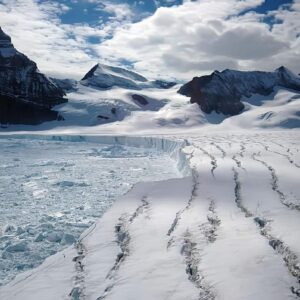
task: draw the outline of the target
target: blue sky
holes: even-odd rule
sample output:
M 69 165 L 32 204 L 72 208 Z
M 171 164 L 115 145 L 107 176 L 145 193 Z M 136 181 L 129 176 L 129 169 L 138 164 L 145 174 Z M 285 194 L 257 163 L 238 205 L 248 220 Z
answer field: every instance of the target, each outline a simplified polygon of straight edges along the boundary
M 255 11 L 261 13 L 265 13 L 269 11 L 276 10 L 281 6 L 283 5 L 290 4 L 294 1 L 290 0 L 266 0 L 268 1 L 264 1 L 264 3 L 256 8 L 254 8 Z
M 69 10 L 61 14 L 60 18 L 63 24 L 86 23 L 96 26 L 102 23 L 106 23 L 113 14 L 105 11 L 105 6 L 101 5 L 101 1 L 94 1 L 78 0 L 74 1 L 70 0 L 57 0 L 52 2 L 63 3 L 70 8 Z M 134 14 L 133 22 L 137 22 L 144 18 L 154 14 L 159 7 L 168 7 L 182 5 L 183 1 L 181 0 L 143 0 L 145 1 L 130 0 L 122 1 L 114 0 L 110 3 L 119 4 L 128 4 L 131 8 Z M 250 11 L 252 10 L 259 13 L 265 14 L 269 11 L 276 10 L 283 5 L 291 4 L 294 0 L 266 0 L 264 3 L 246 11 Z
M 283 64 L 295 72 L 300 73 L 300 63 L 299 59 L 300 47 L 300 0 L 150 0 L 0 0 L 0 26 L 12 37 L 15 47 L 37 62 L 40 70 L 52 76 L 80 78 L 97 62 L 129 67 L 151 78 L 189 79 L 196 75 L 206 74 L 216 69 L 221 70 L 227 68 L 246 70 L 262 69 L 270 71 Z
M 55 2 L 65 3 L 71 9 L 60 16 L 63 23 L 72 24 L 81 22 L 85 22 L 91 24 L 98 24 L 102 22 L 107 22 L 112 14 L 105 11 L 105 6 L 101 4 L 101 1 L 91 2 L 83 0 L 74 1 L 68 0 L 64 0 Z M 110 3 L 118 4 L 122 4 L 126 3 L 130 6 L 135 15 L 134 22 L 140 21 L 143 18 L 153 14 L 159 6 L 164 6 L 169 7 L 175 5 L 181 5 L 183 0 L 157 1 L 150 0 L 140 1 L 133 0 L 121 1 L 115 0 Z M 103 10 L 101 10 L 101 6 L 102 6 Z

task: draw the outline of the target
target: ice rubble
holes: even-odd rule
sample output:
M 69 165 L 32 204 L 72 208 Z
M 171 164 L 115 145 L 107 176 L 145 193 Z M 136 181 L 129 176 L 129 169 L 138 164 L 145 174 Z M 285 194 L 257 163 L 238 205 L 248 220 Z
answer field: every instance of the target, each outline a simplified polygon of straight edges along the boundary
M 173 153 L 173 157 L 181 155 L 175 142 L 167 142 L 157 139 L 145 139 L 142 144 L 138 138 L 112 137 L 34 136 L 28 137 L 16 136 L 12 139 L 1 139 L 0 143 L 3 154 L 0 160 L 0 171 L 1 177 L 0 194 L 2 198 L 2 213 L 0 221 L 3 233 L 0 239 L 0 280 L 4 283 L 20 272 L 36 266 L 48 256 L 75 242 L 81 232 L 88 227 L 109 208 L 114 199 L 128 190 L 132 184 L 139 180 L 163 179 L 175 176 L 179 176 L 165 156 L 158 157 L 153 147 L 160 151 L 167 150 Z M 142 146 L 141 150 L 130 146 Z M 41 156 L 35 153 L 40 148 Z M 183 168 L 185 164 L 181 163 L 178 168 Z

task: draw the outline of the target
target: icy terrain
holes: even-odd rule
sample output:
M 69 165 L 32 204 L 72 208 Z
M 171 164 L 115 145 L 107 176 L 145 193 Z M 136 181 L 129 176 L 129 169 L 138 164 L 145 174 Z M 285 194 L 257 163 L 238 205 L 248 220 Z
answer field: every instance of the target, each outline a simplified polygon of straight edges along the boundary
M 65 120 L 45 123 L 38 126 L 2 125 L 0 135 L 13 134 L 15 138 L 27 137 L 28 142 L 4 140 L 6 148 L 2 159 L 3 209 L 6 220 L 2 222 L 1 255 L 0 262 L 4 267 L 3 278 L 6 282 L 16 273 L 28 269 L 0 289 L 0 300 L 47 300 L 60 299 L 83 300 L 168 300 L 277 300 L 300 299 L 300 153 L 300 98 L 296 87 L 277 83 L 277 74 L 284 81 L 291 79 L 285 69 L 278 70 L 275 80 L 265 80 L 266 73 L 252 73 L 244 78 L 239 72 L 229 72 L 228 97 L 231 101 L 236 86 L 240 92 L 236 96 L 244 108 L 242 113 L 232 117 L 214 112 L 207 114 L 195 103 L 191 104 L 189 98 L 178 93 L 179 85 L 171 83 L 146 82 L 137 74 L 119 68 L 97 65 L 80 82 L 56 81 L 67 88 L 69 102 L 54 107 Z M 178 162 L 174 164 L 164 156 L 158 157 L 153 151 L 163 151 Z M 24 198 L 25 207 L 15 205 L 16 192 Z M 35 269 L 30 269 L 48 256 L 65 247 L 64 250 L 49 257 Z M 10 217 L 11 205 L 18 216 L 16 220 Z M 222 93 L 215 95 L 213 86 L 213 98 L 217 101 Z M 140 147 L 148 150 L 129 149 L 125 147 Z M 107 209 L 117 195 L 114 205 Z M 18 157 L 13 151 L 21 151 Z M 175 165 L 184 177 L 180 177 Z M 101 143 L 112 145 L 102 147 Z
M 101 219 L 83 233 L 75 245 L 49 258 L 38 268 L 20 275 L 10 283 L 0 289 L 0 299 L 108 299 L 150 299 L 181 299 L 274 300 L 299 299 L 300 293 L 300 241 L 300 186 L 300 136 L 299 131 L 245 132 L 239 133 L 217 133 L 177 136 L 176 140 L 186 141 L 179 145 L 187 155 L 188 160 L 176 153 L 181 165 L 189 164 L 193 175 L 182 178 L 139 183 L 128 193 L 117 200 Z M 173 136 L 167 136 L 159 142 L 150 137 L 132 139 L 133 144 L 162 148 L 174 156 Z
M 102 145 L 98 143 L 88 143 L 60 141 L 49 141 L 24 139 L 0 138 L 0 145 L 0 261 L 0 285 L 8 282 L 18 273 L 38 265 L 47 257 L 74 243 L 82 232 L 87 228 L 108 209 L 116 198 L 126 192 L 138 181 L 160 180 L 180 176 L 174 164 L 166 154 L 162 154 L 150 149 L 140 149 L 114 145 Z

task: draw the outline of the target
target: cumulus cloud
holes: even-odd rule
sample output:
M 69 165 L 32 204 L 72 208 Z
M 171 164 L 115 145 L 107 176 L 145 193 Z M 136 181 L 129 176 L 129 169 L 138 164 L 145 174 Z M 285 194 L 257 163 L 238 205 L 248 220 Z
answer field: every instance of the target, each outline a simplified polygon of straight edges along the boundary
M 283 42 L 273 36 L 265 26 L 260 26 L 256 24 L 250 24 L 247 26 L 237 26 L 226 31 L 209 41 L 208 40 L 206 52 L 211 54 L 220 55 L 237 59 L 258 59 L 275 55 L 285 48 L 288 48 L 288 42 Z
M 242 69 L 275 69 L 282 61 L 293 69 L 298 50 L 294 42 L 300 38 L 289 33 L 293 25 L 287 20 L 295 19 L 297 14 L 299 20 L 299 10 L 281 10 L 274 13 L 274 18 L 280 20 L 280 24 L 276 24 L 273 28 L 268 24 L 263 22 L 263 16 L 252 12 L 244 13 L 247 9 L 253 8 L 264 2 L 257 0 L 247 0 L 241 1 L 235 0 L 217 1 L 203 0 L 194 2 L 187 1 L 181 6 L 169 8 L 159 8 L 154 15 L 143 21 L 132 25 L 127 29 L 121 29 L 116 32 L 113 38 L 99 45 L 98 51 L 108 58 L 125 57 L 133 61 L 136 68 L 140 71 L 153 76 L 159 74 L 184 79 L 188 79 L 195 75 L 210 72 L 215 69 L 233 68 Z M 283 61 L 276 58 L 285 56 Z
M 92 26 L 86 23 L 72 24 L 62 24 L 60 16 L 71 8 L 64 4 L 52 1 L 20 0 L 4 0 L 0 2 L 0 24 L 5 32 L 11 36 L 15 47 L 33 60 L 37 62 L 39 69 L 51 76 L 66 78 L 66 77 L 79 79 L 94 65 L 96 61 L 101 60 L 98 52 L 94 50 L 94 45 L 88 41 L 90 37 L 97 38 L 100 40 L 110 37 L 115 29 L 127 23 L 131 23 L 131 14 L 128 5 L 117 4 L 113 4 L 108 1 L 88 0 L 89 2 L 98 1 L 100 10 L 101 8 L 111 15 L 109 19 L 104 25 L 100 21 L 98 26 Z
M 22 51 L 38 62 L 42 71 L 80 78 L 96 61 L 118 64 L 125 60 L 130 61 L 136 70 L 150 77 L 166 77 L 187 80 L 194 76 L 208 73 L 216 69 L 221 70 L 227 68 L 246 70 L 272 70 L 282 64 L 298 73 L 300 69 L 299 53 L 300 49 L 300 0 L 295 0 L 291 6 L 263 14 L 250 10 L 265 2 L 261 0 L 200 0 L 196 1 L 186 0 L 180 5 L 169 7 L 159 7 L 153 15 L 137 22 L 134 14 L 128 4 L 109 1 L 89 0 L 99 4 L 99 9 L 110 13 L 109 22 L 93 27 L 88 24 L 62 24 L 59 15 L 68 9 L 67 5 L 62 6 L 49 2 L 38 3 L 34 0 L 8 0 L 0 6 L 0 16 L 1 24 L 13 38 L 16 45 Z M 88 43 L 88 36 L 100 37 L 101 43 L 97 44 Z M 269 24 L 265 19 L 272 20 Z

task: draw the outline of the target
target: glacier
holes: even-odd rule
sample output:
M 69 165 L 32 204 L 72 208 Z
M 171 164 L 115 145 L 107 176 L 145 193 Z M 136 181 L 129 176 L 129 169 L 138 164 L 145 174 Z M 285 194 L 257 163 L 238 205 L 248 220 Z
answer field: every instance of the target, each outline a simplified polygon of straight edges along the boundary
M 43 134 L 44 140 L 49 141 L 84 143 L 93 142 L 162 150 L 175 160 L 183 177 L 164 180 L 136 183 L 130 191 L 117 199 L 112 207 L 90 227 L 85 230 L 74 245 L 50 257 L 39 267 L 21 274 L 0 289 L 0 299 L 175 299 L 250 299 L 297 299 L 300 293 L 299 280 L 299 226 L 300 198 L 299 179 L 300 157 L 299 131 L 253 131 L 245 131 L 178 134 L 121 136 Z M 28 133 L 27 138 L 39 140 L 42 136 Z M 23 139 L 24 135 L 16 134 L 14 138 Z

